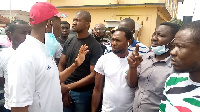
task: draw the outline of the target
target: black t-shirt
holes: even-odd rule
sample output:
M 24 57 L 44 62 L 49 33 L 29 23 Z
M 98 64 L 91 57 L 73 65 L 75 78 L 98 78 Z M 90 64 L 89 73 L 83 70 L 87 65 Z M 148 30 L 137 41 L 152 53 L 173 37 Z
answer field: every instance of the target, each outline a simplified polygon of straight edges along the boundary
M 72 38 L 67 40 L 64 45 L 63 51 L 62 53 L 67 56 L 66 68 L 72 65 L 72 63 L 74 63 L 76 57 L 77 57 L 79 50 L 81 46 L 82 45 L 86 44 L 88 47 L 89 52 L 86 54 L 85 61 L 71 74 L 65 82 L 66 84 L 70 84 L 71 83 L 76 82 L 90 74 L 90 65 L 95 65 L 98 59 L 102 54 L 102 50 L 100 45 L 90 34 L 87 38 L 79 39 L 76 36 Z M 85 91 L 93 88 L 94 84 L 89 84 L 91 85 L 74 90 L 77 91 Z
M 58 43 L 59 42 L 62 47 L 64 47 L 64 45 L 65 41 L 63 41 L 59 38 L 57 38 Z

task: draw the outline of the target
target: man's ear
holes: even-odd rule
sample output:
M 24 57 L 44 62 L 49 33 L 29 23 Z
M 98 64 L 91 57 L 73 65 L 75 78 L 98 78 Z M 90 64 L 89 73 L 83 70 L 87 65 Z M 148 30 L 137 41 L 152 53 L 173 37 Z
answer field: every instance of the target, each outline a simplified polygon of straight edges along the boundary
M 128 40 L 128 46 L 130 46 L 132 42 L 132 39 Z
M 86 27 L 89 28 L 90 28 L 90 23 L 92 22 L 87 22 L 87 23 Z
M 52 33 L 52 21 L 51 20 L 47 20 L 46 29 L 47 34 L 48 33 Z

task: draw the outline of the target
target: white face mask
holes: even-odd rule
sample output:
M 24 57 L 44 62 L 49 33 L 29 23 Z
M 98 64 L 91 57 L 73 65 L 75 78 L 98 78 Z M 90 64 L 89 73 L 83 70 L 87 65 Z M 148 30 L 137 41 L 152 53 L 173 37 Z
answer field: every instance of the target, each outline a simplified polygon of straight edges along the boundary
M 169 51 L 169 50 L 170 49 L 165 47 L 170 44 L 170 43 L 174 41 L 175 38 L 173 39 L 166 45 L 159 46 L 153 47 L 151 47 L 153 52 L 157 55 L 161 55 Z
M 161 46 L 151 47 L 153 52 L 157 55 L 161 55 L 169 51 L 169 48 L 165 48 L 165 45 L 163 45 Z
M 45 50 L 46 54 L 48 57 L 53 56 L 53 55 L 56 51 L 57 48 L 59 44 L 56 39 L 53 33 L 53 26 L 52 28 L 52 33 L 45 33 Z

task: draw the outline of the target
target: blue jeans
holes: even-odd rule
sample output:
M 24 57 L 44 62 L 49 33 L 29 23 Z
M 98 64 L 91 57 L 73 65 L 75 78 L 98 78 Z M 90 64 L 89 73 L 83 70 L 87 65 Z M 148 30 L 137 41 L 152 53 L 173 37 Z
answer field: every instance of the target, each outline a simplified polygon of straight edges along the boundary
M 0 112 L 10 112 L 12 111 L 7 109 L 3 106 L 0 106 Z
M 78 92 L 72 91 L 69 92 L 73 103 L 70 105 L 70 108 L 65 108 L 64 106 L 63 111 L 64 112 L 90 112 L 91 110 L 91 100 L 93 89 L 90 90 L 82 92 Z

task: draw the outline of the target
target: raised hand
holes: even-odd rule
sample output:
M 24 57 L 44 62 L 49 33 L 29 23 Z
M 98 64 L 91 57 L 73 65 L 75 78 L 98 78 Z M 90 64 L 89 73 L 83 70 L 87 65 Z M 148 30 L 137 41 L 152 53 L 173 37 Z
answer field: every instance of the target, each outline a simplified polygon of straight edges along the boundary
M 80 66 L 83 62 L 85 59 L 85 55 L 88 54 L 86 53 L 90 51 L 86 49 L 89 47 L 85 44 L 86 45 L 82 45 L 79 51 L 79 53 L 76 59 L 75 58 L 75 62 L 74 62 L 76 67 Z
M 137 44 L 135 49 L 128 58 L 127 61 L 128 59 L 128 63 L 130 67 L 138 67 L 136 66 L 141 65 L 139 64 L 143 61 L 141 55 L 139 55 L 138 51 L 139 53 L 139 45 Z

